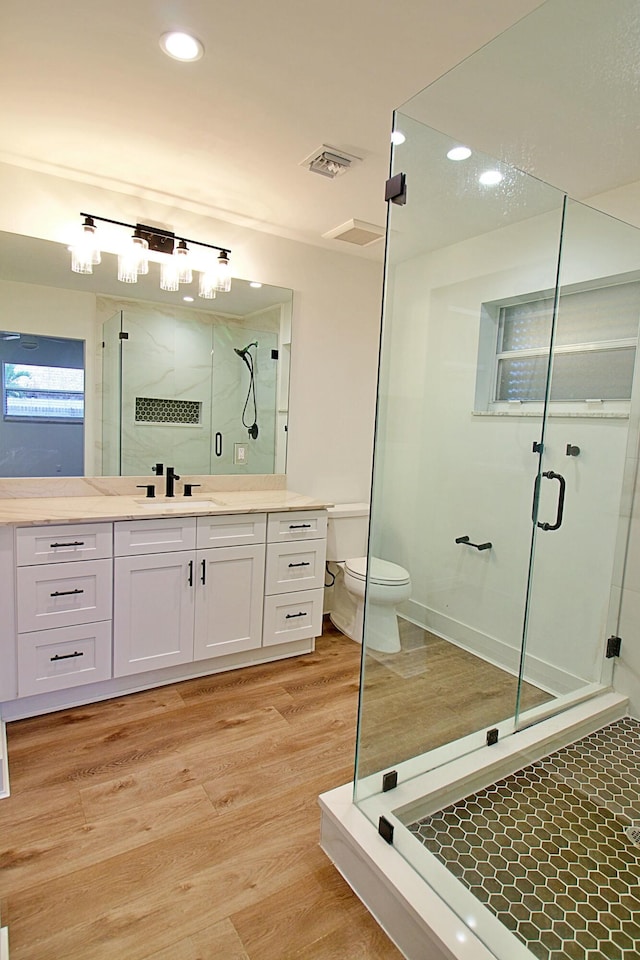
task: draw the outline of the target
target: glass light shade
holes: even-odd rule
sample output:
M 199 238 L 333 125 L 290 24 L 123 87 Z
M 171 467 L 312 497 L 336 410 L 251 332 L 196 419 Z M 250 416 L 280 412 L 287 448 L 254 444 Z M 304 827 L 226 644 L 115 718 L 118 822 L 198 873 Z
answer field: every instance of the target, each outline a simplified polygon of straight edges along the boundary
M 170 292 L 178 291 L 179 287 L 178 268 L 173 255 L 162 261 L 160 284 L 161 289 Z
M 231 276 L 229 259 L 226 251 L 221 251 L 216 263 L 216 277 L 215 290 L 222 292 L 229 292 L 231 288 Z
M 148 255 L 149 245 L 147 240 L 135 234 L 132 238 L 132 255 L 137 258 L 138 266 L 137 271 L 138 275 L 146 275 L 149 271 L 149 264 Z
M 193 278 L 189 253 L 185 240 L 180 240 L 174 251 L 173 256 L 175 260 L 178 278 L 179 283 L 191 283 Z
M 93 260 L 91 255 L 91 251 L 79 245 L 70 248 L 71 254 L 71 271 L 81 274 L 93 274 Z
M 75 245 L 71 247 L 72 259 L 71 268 L 73 272 L 84 274 L 89 274 L 93 273 L 92 266 L 101 263 L 101 254 L 97 243 L 95 226 L 91 218 L 87 217 L 82 225 L 80 235 Z
M 217 276 L 215 268 L 213 267 L 204 272 L 200 272 L 199 281 L 199 297 L 205 299 L 216 299 L 216 285 Z
M 138 275 L 138 260 L 131 250 L 118 256 L 118 280 L 127 283 L 136 283 Z

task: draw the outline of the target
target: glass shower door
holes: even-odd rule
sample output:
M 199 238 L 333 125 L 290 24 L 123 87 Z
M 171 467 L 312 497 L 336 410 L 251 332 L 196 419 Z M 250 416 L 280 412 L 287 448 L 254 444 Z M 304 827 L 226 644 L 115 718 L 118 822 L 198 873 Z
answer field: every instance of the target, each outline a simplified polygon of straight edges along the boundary
M 630 512 L 622 501 L 627 472 L 634 467 L 628 451 L 637 445 L 637 417 L 633 417 L 636 350 L 640 312 L 640 230 L 572 200 L 568 201 L 564 221 L 544 435 L 535 457 L 539 458 L 530 585 L 523 641 L 521 680 L 545 689 L 553 698 L 544 708 L 528 711 L 524 701 L 519 704 L 519 723 L 525 723 L 570 704 L 610 684 L 615 656 L 607 656 L 607 638 L 617 635 L 621 578 Z

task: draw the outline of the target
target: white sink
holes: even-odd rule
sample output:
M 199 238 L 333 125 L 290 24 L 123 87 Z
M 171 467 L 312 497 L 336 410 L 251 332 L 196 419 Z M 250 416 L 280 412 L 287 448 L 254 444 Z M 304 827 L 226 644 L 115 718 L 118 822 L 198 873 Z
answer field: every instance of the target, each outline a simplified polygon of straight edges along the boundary
M 160 510 L 163 512 L 170 511 L 189 512 L 192 507 L 202 507 L 207 508 L 223 506 L 220 502 L 211 499 L 189 498 L 182 498 L 174 500 L 170 500 L 161 496 L 153 498 L 136 498 L 135 501 L 140 506 L 155 510 Z

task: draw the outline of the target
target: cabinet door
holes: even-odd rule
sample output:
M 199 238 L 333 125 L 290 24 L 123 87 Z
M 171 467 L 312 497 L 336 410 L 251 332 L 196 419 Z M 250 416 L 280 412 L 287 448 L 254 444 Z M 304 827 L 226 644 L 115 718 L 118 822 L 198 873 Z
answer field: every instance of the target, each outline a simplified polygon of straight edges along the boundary
M 218 548 L 197 551 L 197 590 L 194 659 L 203 659 L 261 647 L 263 593 L 265 554 L 265 544 Z
M 114 625 L 114 676 L 121 676 L 163 668 L 191 661 L 193 653 L 195 554 L 192 550 L 174 553 L 118 558 L 114 561 L 115 572 Z

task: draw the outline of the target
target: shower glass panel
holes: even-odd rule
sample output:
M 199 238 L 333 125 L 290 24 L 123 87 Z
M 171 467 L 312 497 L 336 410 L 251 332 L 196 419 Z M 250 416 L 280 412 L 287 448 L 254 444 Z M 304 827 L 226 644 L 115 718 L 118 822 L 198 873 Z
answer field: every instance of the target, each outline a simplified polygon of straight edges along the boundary
M 262 299 L 272 302 L 244 316 L 224 316 L 202 311 L 169 309 L 150 303 L 131 301 L 103 322 L 103 471 L 104 475 L 146 476 L 157 461 L 172 464 L 184 475 L 285 473 L 286 461 L 291 313 L 291 300 L 275 301 L 280 288 L 270 288 Z
M 119 335 L 122 330 L 122 311 L 118 310 L 103 324 L 102 379 L 102 466 L 101 471 L 103 476 L 119 476 L 121 472 L 121 395 L 122 385 L 121 381 L 122 369 L 121 361 L 122 341 Z
M 624 562 L 628 508 L 622 501 L 629 464 L 627 451 L 636 449 L 637 418 L 630 418 L 640 310 L 640 230 L 575 201 L 568 201 L 564 220 L 548 408 L 540 459 L 539 502 L 523 650 L 522 679 L 554 694 L 554 710 L 610 683 L 614 659 L 605 657 L 606 639 L 617 633 L 621 572 Z M 528 722 L 527 705 L 519 703 L 520 722 Z
M 369 584 L 365 607 L 365 635 L 357 762 L 357 799 L 379 790 L 379 773 L 393 766 L 406 775 L 486 744 L 486 730 L 500 727 L 501 735 L 514 729 L 522 633 L 531 546 L 532 493 L 540 459 L 532 452 L 542 435 L 544 401 L 525 413 L 520 403 L 497 399 L 498 357 L 510 341 L 523 339 L 516 322 L 504 331 L 504 309 L 530 290 L 539 291 L 554 305 L 564 193 L 477 152 L 462 162 L 451 161 L 446 155 L 457 142 L 400 113 L 394 126 L 405 134 L 406 142 L 394 150 L 393 169 L 407 174 L 407 204 L 390 204 L 383 329 L 369 554 L 405 567 L 411 578 L 411 598 L 401 606 L 399 650 L 385 652 L 375 635 L 376 614 Z M 537 345 L 538 356 L 527 350 L 527 366 L 518 377 L 534 383 L 545 399 L 552 324 L 534 323 L 529 339 Z M 522 685 L 521 700 L 527 709 L 549 700 L 548 690 L 529 683 Z M 489 169 L 498 171 L 502 180 L 492 187 L 478 180 Z
M 125 312 L 123 322 L 127 337 L 122 346 L 122 450 L 121 471 L 123 475 L 149 475 L 152 464 L 158 461 L 174 465 L 178 471 L 193 474 L 208 474 L 210 470 L 212 343 L 213 325 L 192 316 L 184 318 L 177 314 L 149 308 L 132 309 Z
M 638 449 L 637 342 L 640 313 L 640 232 L 497 160 L 474 151 L 464 162 L 446 158 L 457 142 L 402 112 L 394 120 L 407 139 L 393 153 L 393 172 L 406 174 L 405 203 L 389 204 L 381 351 L 365 609 L 354 800 L 378 831 L 393 830 L 393 847 L 444 898 L 466 927 L 502 960 L 529 955 L 526 924 L 518 928 L 519 945 L 508 932 L 518 927 L 523 890 L 537 872 L 522 811 L 545 823 L 555 796 L 555 780 L 548 795 L 516 776 L 489 786 L 492 744 L 609 687 L 616 659 L 607 656 L 607 638 L 616 636 Z M 375 578 L 380 558 L 406 570 L 412 583 L 410 599 L 398 598 L 398 636 L 378 606 L 384 594 Z M 506 795 L 519 810 L 523 836 L 512 844 Z M 551 921 L 535 911 L 533 940 Z M 489 169 L 500 174 L 490 186 L 479 179 Z M 541 902 L 557 887 L 542 885 Z M 472 831 L 462 820 L 478 816 Z

